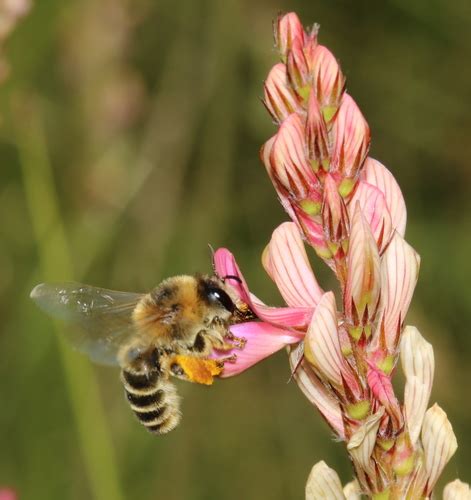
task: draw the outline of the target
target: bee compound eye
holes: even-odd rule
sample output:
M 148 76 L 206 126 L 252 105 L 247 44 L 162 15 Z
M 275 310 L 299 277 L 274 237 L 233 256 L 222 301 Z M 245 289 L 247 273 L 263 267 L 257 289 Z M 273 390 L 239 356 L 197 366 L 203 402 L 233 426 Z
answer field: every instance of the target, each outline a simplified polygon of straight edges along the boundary
M 170 368 L 171 371 L 173 375 L 179 376 L 183 376 L 185 373 L 182 367 L 177 363 L 173 363 Z
M 235 306 L 233 302 L 227 293 L 223 290 L 217 287 L 212 287 L 208 289 L 207 294 L 208 300 L 214 304 L 218 304 L 224 307 L 227 311 L 234 312 Z

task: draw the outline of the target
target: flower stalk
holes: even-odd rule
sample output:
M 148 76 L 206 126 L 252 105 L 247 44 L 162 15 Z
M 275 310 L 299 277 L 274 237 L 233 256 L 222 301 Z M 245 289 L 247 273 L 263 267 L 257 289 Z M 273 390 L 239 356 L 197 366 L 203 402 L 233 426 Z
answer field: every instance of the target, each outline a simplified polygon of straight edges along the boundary
M 265 105 L 279 128 L 261 149 L 261 158 L 281 203 L 290 219 L 275 230 L 262 258 L 264 267 L 279 289 L 286 303 L 285 308 L 272 308 L 264 304 L 250 292 L 232 254 L 223 248 L 215 252 L 215 267 L 218 275 L 236 277 L 233 288 L 241 302 L 251 308 L 258 320 L 232 326 L 233 334 L 247 338 L 247 343 L 233 365 L 226 364 L 223 375 L 229 376 L 240 372 L 283 346 L 287 346 L 294 378 L 307 399 L 317 408 L 339 440 L 344 441 L 355 472 L 355 481 L 342 488 L 338 475 L 322 461 L 313 467 L 306 488 L 306 498 L 360 498 L 361 494 L 376 499 L 416 499 L 429 498 L 443 469 L 456 450 L 457 442 L 445 412 L 436 404 L 427 410 L 435 368 L 432 347 L 415 327 L 404 325 L 418 276 L 421 258 L 404 238 L 406 225 L 406 207 L 401 191 L 391 172 L 377 160 L 369 157 L 370 129 L 358 106 L 345 89 L 345 78 L 333 54 L 318 42 L 318 25 L 306 31 L 294 12 L 279 17 L 275 24 L 275 41 L 281 60 L 269 73 L 264 86 Z M 311 270 L 303 244 L 311 246 L 336 275 L 343 303 L 337 305 L 333 292 L 322 290 Z M 457 480 L 446 487 L 444 498 L 469 498 L 469 487 Z M 396 394 L 391 380 L 400 363 L 406 379 L 403 398 Z

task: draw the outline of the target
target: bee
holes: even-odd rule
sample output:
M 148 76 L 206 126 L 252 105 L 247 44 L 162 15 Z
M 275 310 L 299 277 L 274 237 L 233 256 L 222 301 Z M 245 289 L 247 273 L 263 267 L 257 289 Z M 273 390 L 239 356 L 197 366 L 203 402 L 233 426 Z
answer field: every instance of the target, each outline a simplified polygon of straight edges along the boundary
M 241 280 L 234 276 L 225 277 L 202 275 L 191 276 L 183 275 L 166 279 L 147 294 L 130 293 L 109 290 L 76 283 L 48 284 L 38 284 L 31 293 L 31 297 L 41 309 L 53 317 L 65 321 L 78 328 L 72 328 L 64 332 L 74 347 L 85 353 L 95 362 L 112 365 L 119 365 L 126 398 L 138 419 L 148 431 L 157 434 L 164 434 L 174 429 L 181 419 L 180 400 L 171 377 L 211 386 L 215 377 L 221 374 L 225 362 L 234 362 L 238 355 L 228 352 L 244 348 L 245 340 L 230 334 L 229 326 L 255 317 L 248 306 L 237 298 L 233 290 L 226 283 L 227 279 Z M 209 356 L 215 351 L 223 355 L 218 360 Z

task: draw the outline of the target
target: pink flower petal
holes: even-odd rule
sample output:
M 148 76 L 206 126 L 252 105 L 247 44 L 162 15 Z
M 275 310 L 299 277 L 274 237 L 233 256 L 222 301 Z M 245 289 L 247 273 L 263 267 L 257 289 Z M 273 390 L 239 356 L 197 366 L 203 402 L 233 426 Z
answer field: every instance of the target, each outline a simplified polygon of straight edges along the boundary
M 391 216 L 388 209 L 384 195 L 378 188 L 364 181 L 359 181 L 354 194 L 350 201 L 349 206 L 350 217 L 352 219 L 357 201 L 361 210 L 371 229 L 381 254 L 390 239 L 392 232 L 392 225 Z
M 402 424 L 402 419 L 400 407 L 396 397 L 395 396 L 390 377 L 380 370 L 371 362 L 367 361 L 368 365 L 367 378 L 368 384 L 374 396 L 384 407 L 395 423 L 396 430 L 400 428 Z
M 305 39 L 305 33 L 302 25 L 296 13 L 291 12 L 284 15 L 279 16 L 274 27 L 275 31 L 274 36 L 277 47 L 283 59 L 286 59 L 286 57 L 293 44 L 294 40 L 299 39 L 303 46 Z
M 231 351 L 227 352 L 219 352 L 211 357 L 218 358 L 222 358 L 234 354 L 238 357 L 235 362 L 226 362 L 221 377 L 225 378 L 239 374 L 287 345 L 299 342 L 303 337 L 305 333 L 290 331 L 262 322 L 247 322 L 234 325 L 230 327 L 231 332 L 238 337 L 245 338 L 247 342 L 242 350 L 235 348 Z
M 338 400 L 329 392 L 324 384 L 315 373 L 309 363 L 305 360 L 297 367 L 298 362 L 295 350 L 290 352 L 290 362 L 291 368 L 294 372 L 294 378 L 301 390 L 309 401 L 316 407 L 340 439 L 345 439 L 345 432 L 341 410 Z
M 432 345 L 426 341 L 415 327 L 410 326 L 406 326 L 402 334 L 400 354 L 402 366 L 406 379 L 404 391 L 404 398 L 403 413 L 405 414 L 407 427 L 412 445 L 415 445 L 420 433 L 431 392 L 434 373 L 434 357 Z
M 249 304 L 251 303 L 250 293 L 245 280 L 238 266 L 232 253 L 225 248 L 220 248 L 215 251 L 213 258 L 215 270 L 219 277 L 224 278 L 230 276 L 234 276 L 238 278 L 240 282 L 238 280 L 229 278 L 226 280 L 226 284 L 230 285 L 244 303 Z
M 339 194 L 337 184 L 331 174 L 326 174 L 324 181 L 324 200 L 322 212 L 324 230 L 326 234 L 326 238 L 332 242 L 340 245 L 343 240 L 348 238 L 349 219 L 343 198 Z
M 282 224 L 274 231 L 264 259 L 265 270 L 275 282 L 282 296 L 287 304 L 292 307 L 315 307 L 324 293 L 317 282 L 311 269 L 301 236 L 295 223 L 287 222 Z
M 354 178 L 361 167 L 367 155 L 370 141 L 370 131 L 367 123 L 353 99 L 346 92 L 343 96 L 340 108 L 334 122 L 332 131 L 334 139 L 334 143 L 332 155 L 332 171 L 339 172 L 344 176 L 348 178 Z
M 279 63 L 272 68 L 264 85 L 264 102 L 268 110 L 272 116 L 277 122 L 281 122 L 286 119 L 289 115 L 295 112 L 301 112 L 302 108 L 295 93 L 289 84 L 287 79 L 286 68 L 284 64 Z
M 252 309 L 260 320 L 276 325 L 279 325 L 288 328 L 306 328 L 309 323 L 310 323 L 314 309 L 311 307 L 271 307 L 264 304 L 252 295 L 251 294 L 252 301 L 251 303 Z
M 347 280 L 344 297 L 346 315 L 350 318 L 351 322 L 356 325 L 363 319 L 366 309 L 368 321 L 374 318 L 378 304 L 381 281 L 380 266 L 380 259 L 377 246 L 369 226 L 360 208 L 358 202 L 351 223 L 351 231 L 348 254 L 348 269 Z
M 381 260 L 381 313 L 382 317 L 375 335 L 375 342 L 379 341 L 378 337 L 382 327 L 384 330 L 387 346 L 390 351 L 394 351 L 399 337 L 398 332 L 402 326 L 417 282 L 420 263 L 420 257 L 414 250 L 399 234 L 395 233 Z
M 303 101 L 306 101 L 310 91 L 309 80 L 310 77 L 308 65 L 306 61 L 303 44 L 303 41 L 298 38 L 293 41 L 291 50 L 289 51 L 286 64 L 288 77 L 292 86 Z
M 310 362 L 319 370 L 321 376 L 325 378 L 339 388 L 342 386 L 342 379 L 341 375 L 342 371 L 343 358 L 340 349 L 338 333 L 337 311 L 333 292 L 327 292 L 322 297 L 314 313 L 306 335 L 305 344 L 305 357 Z
M 318 102 L 314 92 L 312 90 L 309 97 L 308 104 L 306 126 L 306 138 L 309 154 L 309 158 L 316 168 L 324 168 L 328 167 L 329 151 L 329 139 L 326 124 Z
M 334 55 L 324 46 L 318 45 L 312 53 L 307 58 L 307 62 L 311 69 L 313 85 L 316 91 L 316 95 L 320 105 L 321 109 L 330 106 L 338 107 L 345 85 L 345 80 L 343 76 L 339 65 Z M 327 123 L 332 116 L 330 113 L 330 116 L 326 118 Z
M 299 201 L 310 197 L 311 192 L 319 189 L 319 183 L 306 157 L 306 144 L 304 134 L 304 127 L 301 117 L 297 114 L 291 114 L 281 125 L 271 149 L 270 160 L 271 176 Z
M 324 259 L 329 258 L 326 256 L 331 256 L 328 251 L 328 248 L 324 238 L 321 216 L 312 216 L 308 214 L 299 207 L 295 205 L 294 210 L 294 221 L 298 223 L 307 240 L 314 248 L 320 257 Z
M 407 214 L 404 199 L 400 188 L 392 174 L 386 167 L 376 160 L 369 157 L 365 162 L 360 175 L 361 179 L 378 188 L 384 195 L 388 209 L 391 215 L 392 223 L 393 228 L 403 237 L 405 233 Z

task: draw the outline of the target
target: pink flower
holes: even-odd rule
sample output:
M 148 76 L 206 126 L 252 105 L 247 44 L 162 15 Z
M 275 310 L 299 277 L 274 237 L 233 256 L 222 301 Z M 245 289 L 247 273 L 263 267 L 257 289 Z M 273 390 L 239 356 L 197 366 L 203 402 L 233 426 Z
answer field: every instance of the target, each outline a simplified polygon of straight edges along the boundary
M 296 344 L 303 340 L 315 309 L 322 295 L 322 291 L 319 286 L 309 265 L 307 257 L 298 229 L 291 223 L 284 223 L 274 231 L 271 241 L 265 253 L 264 264 L 269 274 L 277 285 L 288 307 L 271 307 L 266 305 L 251 293 L 233 255 L 227 249 L 221 248 L 214 253 L 214 261 L 216 272 L 221 276 L 236 276 L 239 280 L 228 278 L 226 281 L 233 289 L 241 301 L 249 306 L 257 317 L 258 321 L 250 321 L 233 325 L 229 330 L 237 337 L 246 339 L 246 345 L 241 349 L 236 348 L 229 354 L 235 354 L 237 357 L 234 363 L 226 362 L 221 377 L 237 375 L 259 361 L 288 345 Z M 216 357 L 226 357 L 228 353 L 217 353 Z

